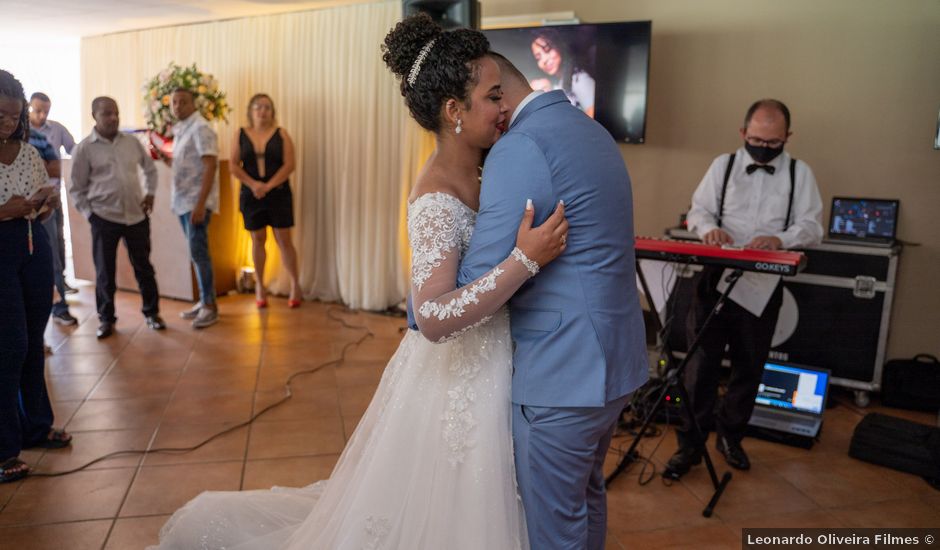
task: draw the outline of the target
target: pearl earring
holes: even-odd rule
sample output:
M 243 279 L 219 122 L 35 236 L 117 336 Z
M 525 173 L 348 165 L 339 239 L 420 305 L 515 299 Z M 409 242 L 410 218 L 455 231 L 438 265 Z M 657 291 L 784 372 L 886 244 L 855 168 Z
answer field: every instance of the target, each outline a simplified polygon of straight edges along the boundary
M 455 133 L 459 135 L 462 131 L 462 120 L 458 118 L 457 123 L 455 129 Z

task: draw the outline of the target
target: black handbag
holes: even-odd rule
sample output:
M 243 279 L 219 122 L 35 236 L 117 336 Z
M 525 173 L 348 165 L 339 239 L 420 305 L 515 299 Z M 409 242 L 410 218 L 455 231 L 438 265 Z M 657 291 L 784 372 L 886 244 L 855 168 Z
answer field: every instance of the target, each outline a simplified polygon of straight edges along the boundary
M 882 382 L 882 405 L 912 410 L 931 411 L 940 411 L 940 361 L 935 356 L 927 354 L 919 354 L 910 359 L 897 359 L 888 361 L 884 366 Z
M 849 456 L 863 461 L 922 476 L 936 488 L 940 488 L 940 432 L 940 428 L 917 423 L 904 419 L 876 413 L 869 413 L 856 426 L 851 441 L 849 451 Z

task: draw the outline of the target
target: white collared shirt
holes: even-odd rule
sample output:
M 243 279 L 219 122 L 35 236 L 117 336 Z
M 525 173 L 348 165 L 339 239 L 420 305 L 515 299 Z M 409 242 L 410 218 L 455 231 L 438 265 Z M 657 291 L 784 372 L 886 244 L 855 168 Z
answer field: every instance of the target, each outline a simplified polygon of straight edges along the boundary
M 87 218 L 93 214 L 112 222 L 127 225 L 133 225 L 144 220 L 145 214 L 141 206 L 145 195 L 154 195 L 157 187 L 157 171 L 149 154 L 135 137 L 119 132 L 112 141 L 102 137 L 94 130 L 73 149 L 70 194 L 77 210 Z M 144 177 L 141 181 L 141 169 Z
M 217 136 L 208 123 L 197 111 L 187 118 L 173 125 L 172 195 L 171 207 L 174 214 L 181 215 L 191 212 L 196 207 L 201 189 L 204 166 L 201 158 L 205 156 L 218 156 Z M 207 210 L 218 212 L 219 194 L 218 176 L 216 172 L 214 182 L 205 204 Z
M 518 116 L 522 111 L 526 105 L 539 96 L 545 92 L 541 90 L 533 90 L 523 99 L 515 109 L 512 114 L 508 128 L 511 128 Z
M 725 195 L 721 228 L 731 236 L 736 246 L 744 246 L 756 236 L 777 236 L 785 249 L 806 247 L 818 244 L 822 237 L 822 204 L 814 174 L 808 165 L 801 161 L 797 161 L 794 193 L 789 227 L 784 230 L 790 194 L 790 155 L 785 151 L 768 164 L 776 169 L 773 175 L 761 169 L 748 175 L 745 168 L 755 162 L 742 146 L 737 151 Z M 692 197 L 692 206 L 687 217 L 688 227 L 701 237 L 718 227 L 717 220 L 723 182 L 729 155 L 723 154 L 714 160 Z

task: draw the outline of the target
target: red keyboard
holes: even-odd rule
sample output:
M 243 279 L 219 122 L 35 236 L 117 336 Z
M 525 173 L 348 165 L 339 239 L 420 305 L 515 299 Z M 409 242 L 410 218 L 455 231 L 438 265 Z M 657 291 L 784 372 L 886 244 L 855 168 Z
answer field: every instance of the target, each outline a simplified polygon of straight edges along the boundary
M 799 252 L 762 250 L 746 248 L 732 248 L 686 241 L 637 237 L 635 243 L 636 258 L 705 265 L 711 265 L 786 276 L 794 276 L 805 267 L 806 261 L 805 255 Z

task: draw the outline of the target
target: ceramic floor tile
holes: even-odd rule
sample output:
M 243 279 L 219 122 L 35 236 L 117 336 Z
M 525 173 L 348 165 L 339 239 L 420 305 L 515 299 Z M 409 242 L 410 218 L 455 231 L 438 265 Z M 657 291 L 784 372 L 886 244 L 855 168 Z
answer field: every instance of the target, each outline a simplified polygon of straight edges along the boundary
M 822 507 L 829 508 L 836 507 L 848 503 L 857 504 L 889 500 L 901 498 L 910 494 L 910 490 L 900 479 L 907 479 L 909 475 L 861 462 L 845 456 L 821 454 L 810 458 L 788 460 L 769 464 L 775 471 Z
M 740 548 L 741 542 L 740 536 L 736 536 L 733 531 L 722 523 L 713 521 L 708 524 L 688 528 L 682 527 L 645 531 L 613 532 L 609 533 L 606 547 L 612 550 L 617 548 L 653 550 L 658 549 L 721 550 L 725 549 L 736 550 Z M 663 509 L 663 513 L 670 513 Z
M 18 489 L 0 515 L 0 525 L 10 525 L 36 523 L 49 523 L 107 518 L 112 518 L 116 515 L 134 474 L 134 469 L 112 469 L 83 471 L 60 477 L 47 478 L 33 477 L 27 479 Z
M 715 514 L 725 521 L 736 520 L 763 514 L 770 508 L 779 514 L 795 513 L 819 509 L 818 504 L 784 478 L 763 464 L 755 463 L 749 471 L 731 470 L 732 476 L 715 509 Z M 706 469 L 702 467 L 689 472 L 679 481 L 701 500 L 706 502 L 712 498 L 714 489 Z M 718 471 L 719 477 L 729 469 L 722 463 Z
M 171 513 L 205 490 L 238 490 L 242 473 L 242 462 L 232 462 L 155 466 L 141 468 L 120 511 L 120 517 L 165 514 Z
M 292 390 L 297 393 L 302 393 L 308 390 L 315 390 L 337 387 L 335 368 L 331 366 L 304 365 L 299 363 L 292 366 L 262 366 L 259 372 L 257 391 L 267 391 L 282 390 L 290 378 Z
M 348 416 L 362 415 L 366 410 L 371 402 L 375 392 L 375 388 L 366 386 L 356 386 L 348 388 L 340 388 L 339 393 L 341 408 L 341 415 Z
M 339 387 L 344 387 L 367 386 L 373 388 L 377 387 L 380 381 L 386 367 L 388 361 L 347 361 L 335 369 L 336 380 Z
M 211 394 L 254 392 L 257 381 L 257 369 L 249 368 L 230 368 L 222 366 L 218 368 L 193 370 L 187 369 L 179 379 L 174 398 L 180 398 L 191 397 L 195 398 Z
M 211 424 L 244 422 L 250 418 L 253 399 L 252 393 L 239 393 L 235 394 L 182 395 L 174 395 L 164 415 L 164 420 L 176 423 L 202 423 Z
M 221 344 L 208 343 L 200 341 L 194 348 L 186 366 L 188 371 L 226 368 L 230 369 L 255 368 L 259 366 L 260 362 L 262 345 Z
M 16 549 L 29 550 L 96 550 L 101 549 L 113 521 L 107 520 L 74 522 L 49 525 L 36 525 L 5 527 L 0 528 L 0 548 L 12 550 Z
M 51 355 L 46 358 L 46 369 L 47 375 L 76 375 L 81 374 L 85 375 L 100 374 L 106 371 L 110 365 L 114 362 L 114 356 L 110 353 L 87 353 L 85 354 L 55 354 Z
M 50 400 L 55 401 L 80 400 L 85 399 L 101 378 L 101 374 L 86 374 L 82 375 L 63 375 L 47 376 L 47 389 Z
M 168 398 L 175 388 L 179 377 L 179 370 L 161 370 L 148 372 L 138 371 L 113 370 L 101 379 L 98 385 L 88 397 L 90 399 L 114 399 L 161 396 Z
M 319 456 L 250 460 L 246 462 L 243 490 L 262 489 L 268 489 L 274 486 L 293 487 L 302 487 L 318 481 L 328 479 L 339 457 L 339 453 Z
M 243 460 L 246 453 L 248 430 L 246 426 L 221 435 L 198 449 L 186 452 L 169 452 L 149 453 L 144 459 L 144 466 Z M 163 423 L 158 430 L 151 449 L 169 448 L 174 449 L 183 449 L 200 444 L 211 437 L 233 427 L 235 424 L 175 424 Z
M 124 399 L 102 400 L 89 400 L 82 404 L 76 412 L 66 427 L 73 431 L 85 431 L 119 429 L 152 429 L 158 424 L 167 404 L 167 397 L 163 396 Z
M 50 472 L 57 472 L 72 469 L 114 452 L 146 449 L 153 433 L 152 429 L 136 429 L 132 430 L 112 430 L 72 432 L 73 437 L 72 444 L 67 448 L 46 451 L 36 465 L 37 471 Z M 101 461 L 89 466 L 90 470 L 133 467 L 139 464 L 142 455 L 134 453 L 120 455 Z
M 267 422 L 289 420 L 302 420 L 322 417 L 339 418 L 340 414 L 339 396 L 337 390 L 332 388 L 322 389 L 294 390 L 290 399 L 266 412 L 256 422 Z M 260 392 L 255 395 L 255 413 L 259 412 L 264 408 L 281 400 L 286 394 L 282 391 L 272 391 L 270 392 Z
M 699 499 L 686 487 L 678 483 L 667 487 L 658 476 L 645 485 L 639 485 L 637 474 L 632 471 L 617 478 L 616 482 L 608 489 L 608 515 L 611 531 L 617 535 L 631 531 L 707 525 L 711 520 L 704 518 L 701 512 L 706 503 Z
M 940 510 L 921 499 L 904 498 L 900 499 L 856 506 L 842 507 L 829 510 L 829 513 L 835 517 L 842 523 L 848 527 L 861 527 L 870 528 L 935 527 L 940 526 Z
M 749 517 L 745 519 L 724 521 L 725 523 L 740 540 L 743 528 L 791 528 L 795 527 L 808 528 L 840 528 L 845 526 L 841 521 L 827 510 L 818 510 L 787 514 L 778 514 L 772 509 L 766 509 L 763 515 Z
M 139 550 L 158 543 L 159 539 L 158 535 L 160 530 L 171 515 L 151 516 L 119 519 L 115 522 L 103 550 L 127 550 L 134 549 Z
M 314 418 L 306 420 L 296 421 L 260 422 L 252 425 L 249 440 L 248 459 L 273 458 L 329 454 L 342 452 L 345 442 L 342 429 L 342 421 L 338 418 Z
M 191 352 L 190 350 L 168 350 L 155 354 L 142 355 L 136 354 L 123 354 L 115 361 L 112 372 L 136 372 L 149 373 L 161 370 L 182 370 Z

